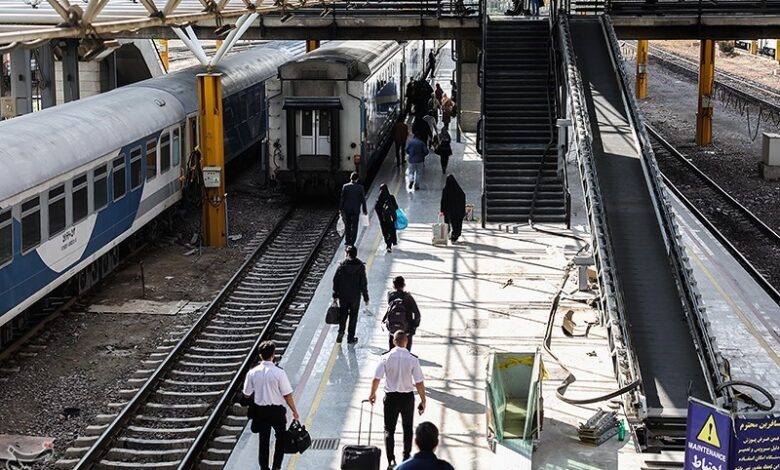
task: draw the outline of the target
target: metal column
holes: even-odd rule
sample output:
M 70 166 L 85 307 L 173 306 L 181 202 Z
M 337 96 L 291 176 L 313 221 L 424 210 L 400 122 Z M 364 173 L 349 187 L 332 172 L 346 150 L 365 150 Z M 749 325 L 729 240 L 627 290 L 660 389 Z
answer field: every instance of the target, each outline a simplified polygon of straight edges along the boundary
M 63 94 L 64 102 L 68 102 L 78 100 L 80 96 L 79 63 L 78 49 L 79 41 L 72 39 L 66 39 L 62 48 L 62 53 L 61 60 L 63 72 Z
M 27 49 L 17 48 L 11 52 L 10 58 L 11 72 L 11 95 L 14 99 L 16 116 L 31 113 L 33 109 L 32 102 L 32 85 L 31 52 Z
M 56 105 L 56 89 L 55 66 L 55 62 L 52 45 L 48 43 L 38 48 L 38 65 L 40 72 L 40 82 L 39 86 L 41 103 L 42 110 Z
M 649 50 L 649 40 L 637 40 L 636 59 L 636 98 L 641 100 L 647 98 L 647 86 L 648 84 L 647 69 Z
M 200 126 L 200 146 L 203 170 L 219 175 L 219 181 L 206 185 L 206 195 L 203 204 L 203 232 L 205 245 L 216 247 L 224 247 L 226 243 L 226 218 L 223 121 L 221 74 L 215 73 L 197 74 Z
M 700 56 L 698 90 L 698 108 L 696 118 L 696 141 L 697 145 L 708 145 L 712 143 L 712 125 L 713 109 L 714 77 L 715 69 L 714 65 L 715 55 L 715 42 L 712 40 L 702 40 L 700 47 Z
M 750 48 L 749 52 L 754 55 L 758 54 L 758 41 L 756 40 L 751 40 L 750 44 Z
M 164 72 L 169 72 L 169 44 L 167 39 L 161 39 L 157 41 L 159 45 L 159 54 L 161 62 L 163 66 Z M 219 44 L 217 44 L 217 48 L 219 48 Z M 218 43 L 222 41 L 217 41 Z
M 310 52 L 320 47 L 320 40 L 306 40 L 306 52 Z

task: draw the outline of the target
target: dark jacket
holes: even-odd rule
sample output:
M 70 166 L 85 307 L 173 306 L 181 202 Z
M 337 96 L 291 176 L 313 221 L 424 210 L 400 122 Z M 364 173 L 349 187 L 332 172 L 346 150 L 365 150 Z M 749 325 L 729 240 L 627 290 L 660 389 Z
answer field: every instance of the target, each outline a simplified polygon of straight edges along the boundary
M 362 184 L 351 182 L 343 185 L 341 193 L 339 209 L 347 214 L 359 214 L 362 208 L 363 213 L 367 213 L 365 198 L 365 191 Z
M 450 223 L 451 220 L 462 220 L 465 216 L 465 211 L 466 199 L 465 194 L 455 179 L 453 175 L 448 175 L 442 194 L 440 206 L 440 211 L 444 214 L 445 222 Z
M 369 300 L 367 285 L 366 269 L 364 264 L 361 260 L 357 259 L 347 259 L 342 262 L 337 269 L 333 281 L 333 299 L 343 299 L 346 301 L 360 301 L 361 294 L 365 302 Z
M 411 458 L 400 464 L 395 470 L 455 470 L 452 465 L 445 461 L 437 458 L 433 452 L 427 451 L 420 451 Z
M 395 290 L 388 292 L 388 305 L 394 300 L 401 298 L 407 313 L 407 322 L 411 328 L 410 335 L 415 334 L 416 330 L 420 325 L 421 317 L 420 311 L 412 295 L 407 292 Z
M 374 208 L 380 221 L 387 223 L 392 222 L 394 223 L 397 217 L 396 213 L 398 206 L 395 197 L 388 192 L 386 193 L 380 193 Z
M 405 145 L 408 138 L 409 131 L 408 127 L 405 123 L 401 121 L 397 121 L 394 126 L 392 131 L 393 135 L 393 141 L 398 145 Z

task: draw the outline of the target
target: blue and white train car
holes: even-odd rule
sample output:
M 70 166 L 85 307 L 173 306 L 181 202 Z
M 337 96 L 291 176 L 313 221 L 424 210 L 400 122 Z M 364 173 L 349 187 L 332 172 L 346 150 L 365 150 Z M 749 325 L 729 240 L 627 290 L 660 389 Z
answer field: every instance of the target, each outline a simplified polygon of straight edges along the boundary
M 331 41 L 318 49 L 280 66 L 278 78 L 266 81 L 266 92 L 269 97 L 269 124 L 268 131 L 270 178 L 282 186 L 298 191 L 318 188 L 333 191 L 348 179 L 350 172 L 357 171 L 363 179 L 369 178 L 386 151 L 393 123 L 400 111 L 400 96 L 405 84 L 404 78 L 416 79 L 422 74 L 423 46 L 422 41 L 412 41 L 402 45 L 394 41 Z M 407 64 L 412 64 L 413 74 L 406 71 Z
M 45 295 L 77 277 L 79 282 L 68 284 L 81 291 L 91 286 L 114 268 L 119 260 L 119 247 L 181 198 L 181 183 L 187 157 L 198 143 L 198 117 L 195 75 L 203 71 L 199 66 L 181 72 L 131 85 L 107 93 L 33 113 L 0 123 L 0 252 L 0 327 L 4 326 Z M 225 135 L 225 159 L 229 161 L 264 138 L 267 119 L 264 81 L 277 73 L 278 66 L 304 52 L 301 42 L 264 45 L 227 59 L 216 69 L 223 74 L 223 100 Z M 10 339 L 8 329 L 4 327 L 0 344 Z

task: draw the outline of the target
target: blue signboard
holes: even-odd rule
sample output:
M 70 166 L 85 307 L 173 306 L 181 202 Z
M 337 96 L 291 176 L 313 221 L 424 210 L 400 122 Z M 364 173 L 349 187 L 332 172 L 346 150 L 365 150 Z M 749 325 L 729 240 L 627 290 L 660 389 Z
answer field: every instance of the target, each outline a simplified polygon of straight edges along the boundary
M 734 420 L 734 439 L 732 443 L 731 470 L 775 470 L 780 469 L 780 417 L 747 418 L 737 416 Z
M 684 470 L 729 470 L 729 464 L 732 423 L 731 419 L 727 411 L 719 409 L 709 404 L 693 399 L 689 399 L 687 418 L 687 431 L 684 464 Z

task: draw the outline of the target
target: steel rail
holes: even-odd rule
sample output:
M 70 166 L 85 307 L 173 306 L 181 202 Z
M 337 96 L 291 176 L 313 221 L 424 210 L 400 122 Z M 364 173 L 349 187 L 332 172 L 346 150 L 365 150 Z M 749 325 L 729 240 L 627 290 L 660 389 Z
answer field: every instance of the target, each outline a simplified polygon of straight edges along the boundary
M 240 279 L 246 270 L 250 268 L 260 253 L 268 247 L 279 233 L 284 224 L 290 219 L 294 209 L 290 208 L 263 241 L 242 264 L 196 322 L 176 345 L 133 397 L 124 407 L 117 416 L 103 432 L 77 464 L 73 470 L 86 470 L 98 461 L 117 434 L 135 414 L 136 409 L 141 406 L 191 341 L 203 328 L 211 316 L 231 291 L 233 287 Z
M 780 292 L 770 283 L 735 245 L 704 215 L 692 201 L 686 197 L 680 189 L 672 183 L 670 179 L 664 173 L 663 180 L 666 185 L 694 215 L 737 260 L 745 268 L 748 273 L 767 293 L 774 301 L 780 303 Z M 780 245 L 780 235 L 768 226 L 747 208 L 734 198 L 724 189 L 709 177 L 650 126 L 646 125 L 647 130 L 651 137 L 663 147 L 671 155 L 681 162 L 709 187 L 714 190 L 730 204 L 737 208 L 741 214 L 747 218 L 766 235 Z
M 323 242 L 338 215 L 337 210 L 322 229 L 312 249 L 299 269 L 282 298 L 256 340 L 245 359 L 202 428 L 179 465 L 178 469 L 183 470 L 194 467 L 201 453 L 219 424 L 227 408 L 233 404 L 232 399 L 241 385 L 244 377 L 254 363 L 260 344 L 268 338 L 269 334 L 273 333 L 278 318 L 284 310 L 304 279 L 304 275 L 314 261 Z

